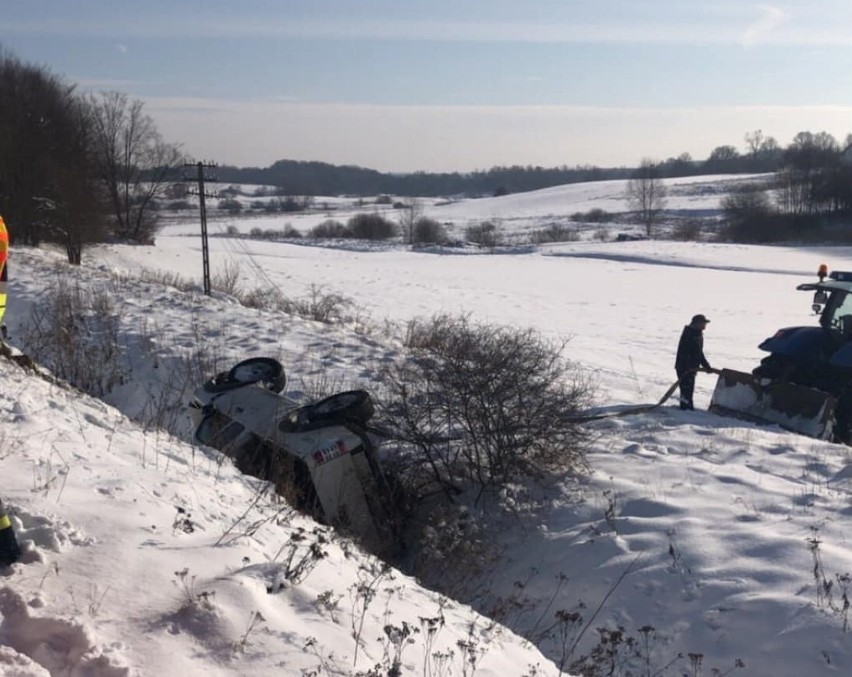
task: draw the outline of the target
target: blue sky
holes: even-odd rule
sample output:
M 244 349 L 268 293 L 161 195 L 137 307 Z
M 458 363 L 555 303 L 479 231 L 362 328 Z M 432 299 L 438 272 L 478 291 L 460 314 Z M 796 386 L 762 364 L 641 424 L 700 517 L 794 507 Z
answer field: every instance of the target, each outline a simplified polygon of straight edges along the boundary
M 283 158 L 354 164 L 389 171 L 478 169 L 500 164 L 635 166 L 642 158 L 663 159 L 685 152 L 703 160 L 716 145 L 730 144 L 744 150 L 743 134 L 759 128 L 786 145 L 799 130 L 829 131 L 842 141 L 852 129 L 852 6 L 847 0 L 778 0 L 774 2 L 658 0 L 245 0 L 238 2 L 182 0 L 0 0 L 0 44 L 23 60 L 44 65 L 86 90 L 119 90 L 146 101 L 146 109 L 167 139 L 182 144 L 189 155 L 229 164 L 264 166 Z

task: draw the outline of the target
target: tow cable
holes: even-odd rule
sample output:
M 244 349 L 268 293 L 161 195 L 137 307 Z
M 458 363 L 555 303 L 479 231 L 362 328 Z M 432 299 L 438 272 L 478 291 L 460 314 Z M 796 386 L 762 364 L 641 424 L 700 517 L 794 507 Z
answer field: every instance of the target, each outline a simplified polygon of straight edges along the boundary
M 628 408 L 617 412 L 612 412 L 593 415 L 573 417 L 567 420 L 571 422 L 580 423 L 587 422 L 609 418 L 620 417 L 644 413 L 651 411 L 663 405 L 680 385 L 682 379 L 680 378 L 674 382 L 657 402 Z M 715 369 L 707 370 L 695 370 L 718 374 L 721 370 Z

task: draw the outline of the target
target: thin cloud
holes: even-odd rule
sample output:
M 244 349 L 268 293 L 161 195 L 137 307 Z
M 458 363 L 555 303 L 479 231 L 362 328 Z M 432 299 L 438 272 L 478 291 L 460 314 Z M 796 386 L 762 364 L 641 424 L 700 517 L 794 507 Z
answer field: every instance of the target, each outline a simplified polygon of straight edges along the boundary
M 759 8 L 762 15 L 744 31 L 741 37 L 741 41 L 744 46 L 752 46 L 760 42 L 771 42 L 771 35 L 776 32 L 778 28 L 788 21 L 789 15 L 779 7 L 767 5 L 761 5 Z
M 81 77 L 72 77 L 71 79 L 82 89 L 86 91 L 94 91 L 115 90 L 131 88 L 150 85 L 150 83 L 137 80 L 125 79 L 104 79 Z
M 850 12 L 839 7 L 840 17 L 805 5 L 796 6 L 796 23 L 791 22 L 792 14 L 776 4 L 758 6 L 761 15 L 742 29 L 745 13 L 754 10 L 738 4 L 724 13 L 693 6 L 684 11 L 652 12 L 635 19 L 624 18 L 607 21 L 562 15 L 550 21 L 536 21 L 523 17 L 502 16 L 498 19 L 466 18 L 447 20 L 443 18 L 389 18 L 368 16 L 296 17 L 281 14 L 257 19 L 241 14 L 232 16 L 210 15 L 191 20 L 169 9 L 154 15 L 141 15 L 132 20 L 101 16 L 96 18 L 55 17 L 40 20 L 14 19 L 4 21 L 3 32 L 10 35 L 21 34 L 56 35 L 84 37 L 107 37 L 117 41 L 127 38 L 154 38 L 185 39 L 193 37 L 262 39 L 269 38 L 290 38 L 310 40 L 396 40 L 404 41 L 609 44 L 727 44 L 852 45 L 852 33 L 845 29 Z
M 266 165 L 283 158 L 359 165 L 387 171 L 469 171 L 474 168 L 517 163 L 556 167 L 568 160 L 608 167 L 629 164 L 645 156 L 674 157 L 687 150 L 696 158 L 707 157 L 714 146 L 740 141 L 745 130 L 761 128 L 784 143 L 804 128 L 824 129 L 841 139 L 848 129 L 852 106 L 693 106 L 671 109 L 655 107 L 548 106 L 427 106 L 329 103 L 321 104 L 178 97 L 172 98 L 146 98 L 146 112 L 152 115 L 165 138 L 180 141 L 191 155 L 216 158 L 221 163 L 248 166 Z

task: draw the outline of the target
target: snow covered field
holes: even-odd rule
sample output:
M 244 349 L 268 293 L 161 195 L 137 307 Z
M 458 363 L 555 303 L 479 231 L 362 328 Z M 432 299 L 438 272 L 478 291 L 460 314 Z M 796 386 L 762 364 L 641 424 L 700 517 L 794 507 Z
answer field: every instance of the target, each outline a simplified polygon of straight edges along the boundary
M 452 603 L 336 541 L 323 546 L 328 554 L 299 582 L 286 582 L 293 529 L 316 527 L 265 502 L 253 505 L 255 481 L 240 476 L 214 453 L 131 423 L 161 391 L 168 372 L 202 339 L 222 364 L 257 355 L 277 356 L 288 370 L 290 395 L 303 395 L 305 378 L 336 377 L 343 386 L 369 386 L 375 362 L 400 355 L 400 345 L 380 330 L 371 334 L 245 308 L 226 298 L 179 291 L 131 278 L 144 267 L 201 278 L 200 244 L 187 224 L 162 231 L 154 248 L 111 246 L 88 251 L 81 271 L 66 271 L 58 254 L 23 249 L 12 251 L 8 322 L 16 346 L 56 267 L 90 290 L 113 287 L 120 272 L 121 338 L 133 365 L 132 378 L 100 402 L 57 387 L 0 360 L 0 491 L 26 548 L 23 560 L 0 575 L 0 675 L 364 674 L 394 651 L 394 628 L 416 627 L 412 645 L 401 645 L 404 674 L 501 675 L 554 674 L 569 645 L 554 627 L 557 612 L 579 611 L 589 625 L 578 650 L 587 652 L 599 637 L 597 628 L 622 628 L 641 643 L 650 674 L 841 675 L 852 673 L 852 637 L 846 627 L 845 592 L 852 563 L 848 524 L 852 510 L 852 459 L 847 448 L 711 415 L 665 407 L 643 415 L 601 421 L 590 458 L 593 474 L 580 484 L 553 482 L 537 497 L 541 509 L 504 518 L 492 535 L 496 557 Z M 577 242 L 539 247 L 523 253 L 414 252 L 398 245 L 370 250 L 211 237 L 212 270 L 239 264 L 245 287 L 275 284 L 287 295 L 301 296 L 314 284 L 353 298 L 372 327 L 448 310 L 570 339 L 565 356 L 593 372 L 601 409 L 656 401 L 673 381 L 674 348 L 683 325 L 698 311 L 709 316 L 705 353 L 713 366 L 749 370 L 761 358 L 756 344 L 782 326 L 814 323 L 808 296 L 794 290 L 797 283 L 814 280 L 818 264 L 852 270 L 852 250 L 662 242 Z M 604 182 L 431 208 L 426 215 L 459 223 L 478 218 L 518 219 L 519 228 L 603 204 L 618 188 Z M 696 178 L 701 190 L 671 194 L 670 209 L 718 209 L 720 178 Z M 707 407 L 714 377 L 700 374 L 695 405 Z M 493 627 L 466 604 L 481 612 L 497 613 L 509 629 Z M 377 595 L 363 608 L 371 584 Z

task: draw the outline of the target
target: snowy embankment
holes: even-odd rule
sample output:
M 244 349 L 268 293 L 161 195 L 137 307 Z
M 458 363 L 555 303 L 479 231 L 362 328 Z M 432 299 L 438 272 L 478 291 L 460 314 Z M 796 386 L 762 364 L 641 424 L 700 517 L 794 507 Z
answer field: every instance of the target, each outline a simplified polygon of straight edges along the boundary
M 594 474 L 582 485 L 555 483 L 538 498 L 540 511 L 491 524 L 491 515 L 480 515 L 497 558 L 457 594 L 531 639 L 557 664 L 573 648 L 573 657 L 592 650 L 602 628 L 621 628 L 644 647 L 657 671 L 671 663 L 668 674 L 734 669 L 740 659 L 747 675 L 797 675 L 852 669 L 852 651 L 844 620 L 845 573 L 852 570 L 846 523 L 852 492 L 848 451 L 842 447 L 699 412 L 682 412 L 665 407 L 653 413 L 599 424 L 600 438 L 589 457 Z M 849 258 L 849 248 L 789 248 L 646 241 L 634 243 L 580 243 L 549 246 L 531 254 L 445 256 L 396 250 L 366 253 L 300 246 L 248 243 L 242 254 L 214 244 L 213 261 L 262 259 L 266 275 L 284 290 L 298 294 L 319 279 L 328 291 L 355 294 L 369 317 L 399 320 L 438 311 L 471 312 L 477 318 L 540 329 L 547 335 L 570 337 L 566 355 L 595 373 L 599 403 L 606 408 L 654 401 L 673 380 L 673 351 L 682 326 L 695 311 L 708 314 L 707 353 L 713 366 L 749 370 L 761 357 L 756 345 L 779 327 L 814 323 L 809 299 L 794 290 L 825 260 L 833 269 Z M 185 270 L 197 262 L 185 238 L 163 235 L 157 248 L 157 265 L 166 270 Z M 106 257 L 127 269 L 152 264 L 151 256 L 138 250 L 105 251 Z M 707 406 L 714 379 L 700 376 L 696 403 Z M 569 628 L 567 621 L 575 611 L 581 615 L 583 627 Z M 367 383 L 371 374 L 359 368 L 358 378 Z
M 114 407 L 48 381 L 0 359 L 0 471 L 2 496 L 24 549 L 22 560 L 0 573 L 0 674 L 105 677 L 122 675 L 349 674 L 391 664 L 398 654 L 405 673 L 470 674 L 472 660 L 479 675 L 523 674 L 538 664 L 538 674 L 555 674 L 552 664 L 527 643 L 466 607 L 432 593 L 286 507 L 212 451 L 191 446 L 163 433 L 145 432 Z M 115 392 L 119 405 L 141 412 L 175 353 L 188 348 L 193 322 L 216 324 L 231 304 L 125 280 L 122 298 L 125 348 L 135 346 L 133 382 Z M 55 257 L 42 252 L 16 251 L 9 320 L 26 317 L 29 303 L 37 303 Z M 293 318 L 276 347 L 313 346 L 333 361 L 358 350 L 361 339 Z M 138 332 L 154 309 L 167 342 L 141 349 Z M 107 279 L 101 270 L 82 270 L 76 279 L 93 291 Z M 256 340 L 251 321 L 242 321 L 239 340 Z M 12 343 L 20 333 L 20 322 L 12 322 Z M 264 321 L 281 329 L 281 317 Z

